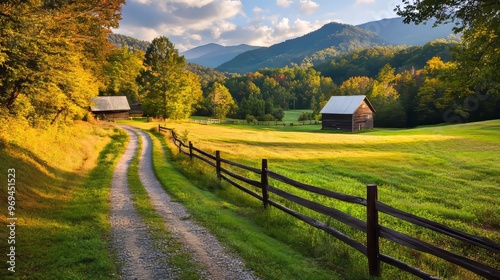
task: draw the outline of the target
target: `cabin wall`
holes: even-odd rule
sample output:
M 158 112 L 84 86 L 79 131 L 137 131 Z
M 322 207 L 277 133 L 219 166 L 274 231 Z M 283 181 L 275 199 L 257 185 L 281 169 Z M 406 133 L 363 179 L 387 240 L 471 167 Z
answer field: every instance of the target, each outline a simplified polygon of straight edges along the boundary
M 340 114 L 323 114 L 322 117 L 322 129 L 325 130 L 340 130 L 350 132 L 352 132 L 353 127 L 352 126 L 352 115 Z
M 101 111 L 99 112 L 93 112 L 94 114 L 97 118 L 112 119 L 129 119 L 129 111 Z
M 353 133 L 355 131 L 367 129 L 372 129 L 374 126 L 373 112 L 366 103 L 367 102 L 363 101 L 355 112 L 353 116 L 353 120 L 352 129 Z

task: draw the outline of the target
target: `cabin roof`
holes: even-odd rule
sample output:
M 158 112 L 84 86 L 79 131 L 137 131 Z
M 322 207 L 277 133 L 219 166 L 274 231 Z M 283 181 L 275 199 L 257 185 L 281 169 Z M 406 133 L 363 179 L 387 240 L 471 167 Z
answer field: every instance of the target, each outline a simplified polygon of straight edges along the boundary
M 95 112 L 98 111 L 126 111 L 130 110 L 130 107 L 128 102 L 126 96 L 100 96 L 102 97 L 98 97 L 92 98 L 92 102 L 96 105 L 95 106 L 91 106 L 91 111 Z
M 366 101 L 366 103 L 374 113 L 375 111 L 372 105 L 368 100 L 365 95 L 355 95 L 353 96 L 332 96 L 327 103 L 320 112 L 322 114 L 352 114 L 356 111 L 363 101 Z

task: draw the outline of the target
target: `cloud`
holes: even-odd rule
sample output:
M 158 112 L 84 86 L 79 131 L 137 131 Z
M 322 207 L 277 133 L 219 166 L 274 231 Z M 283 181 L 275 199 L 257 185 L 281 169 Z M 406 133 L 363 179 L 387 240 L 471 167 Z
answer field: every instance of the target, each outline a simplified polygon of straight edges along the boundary
M 259 24 L 250 25 L 245 27 L 238 27 L 231 31 L 221 35 L 221 42 L 226 45 L 232 45 L 239 44 L 243 42 L 251 45 L 260 46 L 268 46 L 285 41 L 285 40 L 295 38 L 318 29 L 328 22 L 324 21 L 317 21 L 313 22 L 297 19 L 292 22 L 287 18 L 282 18 L 279 20 L 274 22 L 269 25 Z
M 256 14 L 262 13 L 263 11 L 263 9 L 259 7 L 254 7 L 252 11 Z
M 238 0 L 174 0 L 170 1 L 160 0 L 128 0 L 122 11 L 123 19 L 120 23 L 120 28 L 114 32 L 134 37 L 138 39 L 150 41 L 156 37 L 163 35 L 168 37 L 180 52 L 201 45 L 214 42 L 225 45 L 238 45 L 244 43 L 259 46 L 269 46 L 293 38 L 300 36 L 318 29 L 329 21 L 311 21 L 303 20 L 293 17 L 285 17 L 270 13 L 260 7 L 248 8 L 249 16 L 244 13 L 242 1 Z M 312 1 L 301 0 L 300 9 L 301 14 L 311 14 L 319 8 L 318 4 Z M 276 4 L 285 5 L 291 5 L 292 0 L 277 0 Z
M 164 35 L 170 38 L 178 36 L 187 40 L 198 40 L 211 34 L 216 37 L 221 33 L 235 28 L 227 20 L 244 13 L 242 3 L 238 0 L 172 0 L 168 1 L 160 0 L 130 0 L 122 10 L 122 15 L 123 19 L 120 23 L 120 27 L 117 32 L 143 40 L 150 40 L 160 35 Z M 199 31 L 205 31 L 205 34 Z
M 276 5 L 280 6 L 281 7 L 286 8 L 290 6 L 293 2 L 293 0 L 276 0 Z
M 303 0 L 301 1 L 300 2 L 300 13 L 303 15 L 308 15 L 312 14 L 319 8 L 319 4 L 311 0 Z

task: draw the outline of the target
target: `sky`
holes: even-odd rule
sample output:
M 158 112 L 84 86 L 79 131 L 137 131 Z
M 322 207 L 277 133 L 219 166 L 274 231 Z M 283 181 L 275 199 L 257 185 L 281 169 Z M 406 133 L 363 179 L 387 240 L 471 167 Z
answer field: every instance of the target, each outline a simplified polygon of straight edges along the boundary
M 216 43 L 226 46 L 245 44 L 257 46 L 268 46 L 301 36 L 318 29 L 327 23 L 334 22 L 357 25 L 363 23 L 397 16 L 393 10 L 397 5 L 403 2 L 399 0 L 249 0 L 128 0 L 122 9 L 122 18 L 119 28 L 112 31 L 142 40 L 149 41 L 159 36 L 167 36 L 180 52 L 199 46 L 211 43 Z

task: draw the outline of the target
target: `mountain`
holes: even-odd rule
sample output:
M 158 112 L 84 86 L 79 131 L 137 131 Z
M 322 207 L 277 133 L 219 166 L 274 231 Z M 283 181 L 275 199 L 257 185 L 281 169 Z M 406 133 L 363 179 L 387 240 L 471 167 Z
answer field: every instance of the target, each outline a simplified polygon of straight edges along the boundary
M 243 73 L 258 71 L 258 69 L 267 67 L 271 68 L 278 67 L 283 67 L 287 65 L 301 64 L 306 57 L 328 48 L 338 53 L 345 53 L 360 48 L 365 48 L 380 45 L 387 45 L 388 43 L 375 33 L 355 26 L 337 23 L 332 22 L 317 30 L 303 36 L 285 41 L 274 45 L 253 50 L 240 54 L 233 59 L 219 66 L 215 69 L 226 72 Z
M 407 24 L 403 23 L 403 18 L 397 18 L 385 19 L 377 21 L 374 21 L 358 25 L 358 27 L 377 33 L 384 39 L 393 45 L 414 45 L 421 46 L 433 40 L 442 38 L 449 39 L 458 39 L 451 29 L 455 26 L 452 23 L 448 24 L 442 24 L 433 28 L 434 21 L 430 21 L 425 24 L 416 25 L 413 23 Z
M 252 46 L 243 44 L 236 46 L 224 46 L 217 44 L 212 43 L 206 45 L 200 46 L 181 53 L 186 59 L 189 62 L 201 65 L 201 66 L 215 68 L 220 65 L 232 59 L 238 55 L 244 52 L 260 48 L 261 47 Z
M 108 41 L 109 41 L 114 45 L 119 48 L 122 48 L 126 46 L 130 49 L 135 51 L 138 50 L 146 51 L 150 44 L 150 42 L 144 41 L 139 40 L 129 36 L 119 34 L 111 33 L 109 34 L 108 35 Z

